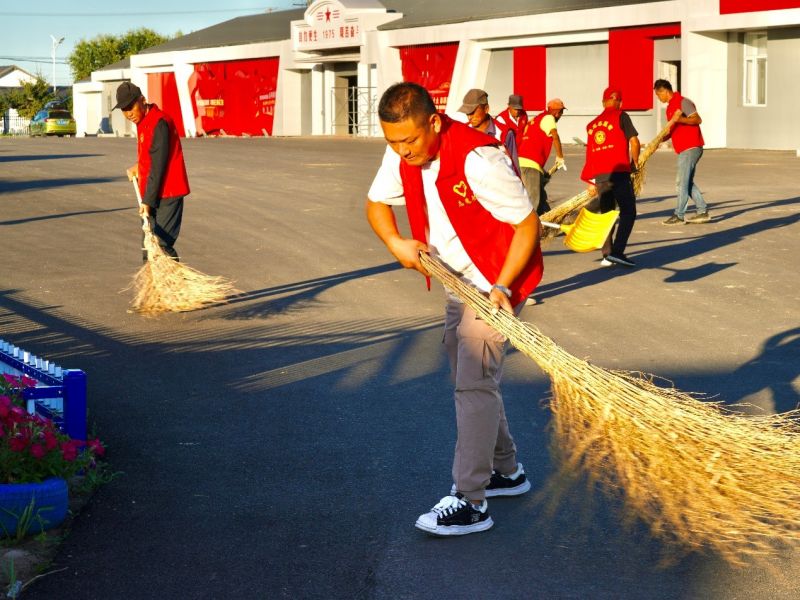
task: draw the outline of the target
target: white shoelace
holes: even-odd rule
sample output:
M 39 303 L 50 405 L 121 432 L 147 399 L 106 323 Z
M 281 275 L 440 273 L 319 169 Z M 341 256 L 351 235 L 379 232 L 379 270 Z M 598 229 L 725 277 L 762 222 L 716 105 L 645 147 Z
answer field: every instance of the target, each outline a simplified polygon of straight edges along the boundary
M 433 508 L 432 511 L 440 515 L 449 516 L 466 505 L 466 500 L 453 495 L 443 497 Z

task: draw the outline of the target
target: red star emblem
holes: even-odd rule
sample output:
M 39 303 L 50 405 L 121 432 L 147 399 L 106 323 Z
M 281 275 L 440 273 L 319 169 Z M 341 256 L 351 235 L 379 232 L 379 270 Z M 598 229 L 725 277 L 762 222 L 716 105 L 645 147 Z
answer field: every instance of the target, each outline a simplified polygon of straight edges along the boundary
M 330 22 L 330 18 L 331 14 L 329 7 L 328 9 L 327 7 L 325 15 L 326 17 L 326 22 Z

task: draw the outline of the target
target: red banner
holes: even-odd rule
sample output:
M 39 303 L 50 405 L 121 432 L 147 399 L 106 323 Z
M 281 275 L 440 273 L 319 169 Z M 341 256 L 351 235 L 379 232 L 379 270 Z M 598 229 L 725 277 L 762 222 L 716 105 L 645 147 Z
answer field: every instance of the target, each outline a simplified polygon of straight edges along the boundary
M 513 49 L 513 93 L 523 96 L 523 105 L 526 111 L 543 111 L 546 107 L 546 46 L 528 46 L 526 47 L 517 47 Z M 495 113 L 500 111 L 499 103 Z
M 655 26 L 609 30 L 609 85 L 620 88 L 623 96 L 622 108 L 626 110 L 650 110 L 654 104 L 653 84 L 654 62 L 654 40 L 680 36 L 680 23 Z
M 417 45 L 400 47 L 403 80 L 417 83 L 425 88 L 430 93 L 439 112 L 445 112 L 458 48 L 458 42 L 454 43 Z
M 195 64 L 195 71 L 188 82 L 198 135 L 218 135 L 223 132 L 229 135 L 263 135 L 263 130 L 272 135 L 274 119 L 279 60 L 277 56 L 272 58 L 226 61 Z
M 161 73 L 148 73 L 148 86 L 147 101 L 155 104 L 164 112 L 172 118 L 181 137 L 185 137 L 185 133 L 175 75 L 173 72 L 165 72 Z
M 757 12 L 771 10 L 780 10 L 785 9 L 800 8 L 800 0 L 720 0 L 720 14 L 727 14 L 751 12 Z

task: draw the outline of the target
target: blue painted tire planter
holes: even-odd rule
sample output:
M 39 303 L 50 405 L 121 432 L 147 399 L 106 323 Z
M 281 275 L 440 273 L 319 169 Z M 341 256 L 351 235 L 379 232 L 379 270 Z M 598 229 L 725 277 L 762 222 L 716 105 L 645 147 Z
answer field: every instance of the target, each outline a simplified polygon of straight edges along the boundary
M 39 483 L 0 484 L 0 538 L 7 536 L 14 536 L 17 530 L 19 518 L 34 500 L 34 515 L 29 524 L 28 533 L 37 533 L 56 526 L 62 523 L 66 517 L 68 506 L 68 488 L 65 479 L 51 478 Z

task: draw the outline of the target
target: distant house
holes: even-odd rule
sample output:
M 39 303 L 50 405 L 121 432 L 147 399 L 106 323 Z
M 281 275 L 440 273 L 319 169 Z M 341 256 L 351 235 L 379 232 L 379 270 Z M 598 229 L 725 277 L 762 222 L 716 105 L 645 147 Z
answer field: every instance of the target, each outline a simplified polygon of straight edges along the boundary
M 17 88 L 21 87 L 23 83 L 32 83 L 36 81 L 36 76 L 33 75 L 15 65 L 0 65 L 0 90 L 7 88 Z
M 25 83 L 34 83 L 37 77 L 14 65 L 0 65 L 0 95 L 6 94 L 13 90 L 18 89 Z M 9 109 L 0 114 L 0 133 L 6 134 L 13 133 L 18 134 L 27 132 L 28 120 L 19 117 L 15 109 Z
M 73 113 L 76 120 L 78 136 L 114 133 L 121 136 L 128 136 L 133 134 L 132 125 L 127 121 L 119 110 L 113 111 L 116 89 L 122 81 L 130 81 L 130 57 L 93 72 L 90 79 L 77 82 L 73 85 Z

